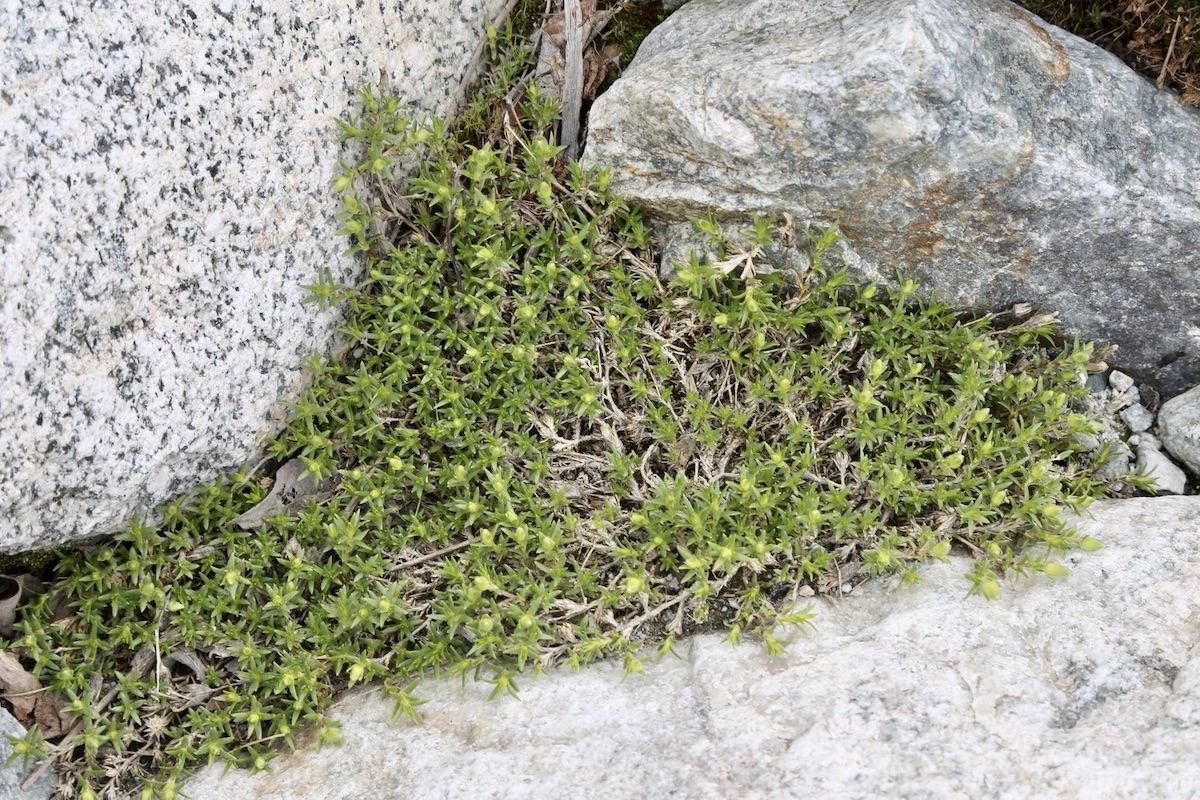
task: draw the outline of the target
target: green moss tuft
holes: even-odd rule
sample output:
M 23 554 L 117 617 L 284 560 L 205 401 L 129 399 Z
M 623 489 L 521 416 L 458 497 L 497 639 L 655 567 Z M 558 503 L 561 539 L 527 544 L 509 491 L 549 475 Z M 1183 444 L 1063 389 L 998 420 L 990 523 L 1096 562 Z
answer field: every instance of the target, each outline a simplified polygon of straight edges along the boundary
M 0 554 L 0 574 L 11 575 L 31 574 L 43 578 L 48 577 L 52 572 L 59 559 L 60 555 L 57 550 L 43 550 L 26 552 L 15 554 Z

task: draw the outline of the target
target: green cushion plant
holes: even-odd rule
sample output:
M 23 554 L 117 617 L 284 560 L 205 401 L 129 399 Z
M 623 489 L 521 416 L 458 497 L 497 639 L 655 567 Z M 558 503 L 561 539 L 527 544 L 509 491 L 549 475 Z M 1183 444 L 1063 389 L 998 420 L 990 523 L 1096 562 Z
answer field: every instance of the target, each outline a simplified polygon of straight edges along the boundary
M 761 218 L 739 246 L 712 220 L 696 220 L 707 246 L 663 285 L 645 223 L 609 186 L 608 178 L 562 162 L 550 136 L 558 109 L 533 88 L 500 128 L 493 112 L 527 62 L 511 33 L 493 34 L 501 60 L 455 126 L 407 119 L 397 100 L 363 92 L 361 116 L 342 125 L 364 154 L 336 184 L 345 204 L 343 232 L 366 258 L 369 276 L 360 288 L 315 284 L 313 298 L 349 307 L 347 359 L 312 361 L 313 385 L 295 405 L 287 430 L 269 449 L 276 464 L 298 457 L 314 478 L 333 478 L 334 490 L 292 513 L 281 510 L 251 533 L 231 523 L 265 496 L 270 478 L 243 471 L 167 507 L 158 526 L 136 524 L 112 542 L 63 556 L 54 588 L 24 611 L 11 648 L 63 703 L 77 729 L 60 744 L 43 742 L 36 728 L 13 745 L 18 758 L 56 756 L 65 787 L 79 796 L 176 797 L 185 771 L 216 759 L 259 770 L 307 725 L 321 743 L 338 742 L 338 728 L 324 714 L 339 690 L 378 681 L 402 713 L 418 719 L 415 686 L 430 672 L 469 675 L 514 695 L 516 673 L 616 656 L 639 672 L 649 642 L 666 654 L 677 637 L 708 628 L 754 634 L 772 653 L 782 649 L 781 626 L 809 624 L 814 613 L 797 602 L 877 575 L 916 580 L 918 564 L 959 547 L 976 557 L 964 589 L 994 599 L 1004 572 L 1064 574 L 1054 555 L 1076 546 L 1097 547 L 1063 521 L 1106 489 L 1072 443 L 1095 424 L 1071 408 L 1092 350 L 1054 340 L 1048 326 L 957 314 L 939 303 L 918 302 L 911 281 L 894 291 L 852 285 L 820 264 L 837 233 L 816 231 L 807 241 L 807 270 L 771 269 L 764 254 L 790 233 Z

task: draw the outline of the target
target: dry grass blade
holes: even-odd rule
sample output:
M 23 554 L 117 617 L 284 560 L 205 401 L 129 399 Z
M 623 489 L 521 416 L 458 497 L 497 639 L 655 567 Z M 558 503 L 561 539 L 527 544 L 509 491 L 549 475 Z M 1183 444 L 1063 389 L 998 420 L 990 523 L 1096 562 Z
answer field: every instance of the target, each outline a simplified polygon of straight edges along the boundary
M 1182 22 L 1182 16 L 1178 16 L 1173 30 L 1172 35 L 1165 58 L 1164 57 L 1162 68 L 1156 82 L 1157 88 L 1162 89 L 1166 80 L 1174 51 L 1179 31 L 1180 25 Z

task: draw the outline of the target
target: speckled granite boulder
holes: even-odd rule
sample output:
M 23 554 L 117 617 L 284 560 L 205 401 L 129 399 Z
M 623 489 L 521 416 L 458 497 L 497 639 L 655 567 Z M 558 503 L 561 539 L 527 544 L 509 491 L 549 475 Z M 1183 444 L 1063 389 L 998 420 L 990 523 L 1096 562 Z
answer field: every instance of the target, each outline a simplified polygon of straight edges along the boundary
M 0 9 L 0 389 L 0 551 L 18 551 L 116 530 L 155 505 L 250 459 L 282 423 L 285 402 L 300 390 L 305 357 L 333 346 L 340 314 L 301 304 L 319 271 L 328 267 L 335 282 L 355 283 L 361 264 L 341 255 L 347 243 L 335 236 L 338 201 L 330 187 L 342 157 L 335 120 L 351 113 L 354 93 L 387 70 L 391 88 L 424 112 L 439 112 L 459 85 L 487 21 L 505 5 L 504 0 L 393 0 L 364 4 L 287 0 L 169 4 L 136 0 L 121 4 L 5 3 Z
M 1056 312 L 1071 331 L 1121 345 L 1112 362 L 1171 396 L 1200 382 L 1200 112 L 1181 105 L 1109 54 L 1001 0 L 692 0 L 647 37 L 631 66 L 592 107 L 584 163 L 611 167 L 617 188 L 649 207 L 658 220 L 681 220 L 710 204 L 733 216 L 753 211 L 792 214 L 798 223 L 838 224 L 851 243 L 844 255 L 855 277 L 891 282 L 897 271 L 920 277 L 927 288 L 955 304 L 1002 308 L 1023 300 Z
M 444 679 L 422 685 L 424 725 L 388 723 L 392 705 L 371 692 L 351 696 L 333 714 L 343 722 L 344 747 L 306 747 L 272 762 L 272 771 L 255 775 L 207 768 L 184 788 L 194 800 L 306 798 L 314 800 L 574 797 L 583 800 L 635 797 L 789 800 L 802 797 L 1023 798 L 1185 798 L 1200 785 L 1200 648 L 1195 635 L 1195 599 L 1200 590 L 1200 497 L 1169 497 L 1098 503 L 1081 529 L 1106 541 L 1105 550 L 1069 554 L 1070 576 L 1008 583 L 997 603 L 963 597 L 969 561 L 959 557 L 922 569 L 923 583 L 898 587 L 869 582 L 838 602 L 817 602 L 817 629 L 796 639 L 785 655 L 773 661 L 753 643 L 733 648 L 716 635 L 680 642 L 680 659 L 667 659 L 622 682 L 619 663 L 521 680 L 522 700 L 486 700 L 490 686 Z
M 1185 465 L 1200 482 L 1200 386 L 1196 386 L 1188 391 L 1171 399 L 1162 405 L 1157 418 L 1160 436 L 1164 448 Z

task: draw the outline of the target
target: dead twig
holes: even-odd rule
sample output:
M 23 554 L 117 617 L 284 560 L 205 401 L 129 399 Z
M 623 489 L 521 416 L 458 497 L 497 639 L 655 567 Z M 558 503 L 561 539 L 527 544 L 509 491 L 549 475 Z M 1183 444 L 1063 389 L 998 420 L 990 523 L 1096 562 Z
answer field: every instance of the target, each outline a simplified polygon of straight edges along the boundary
M 403 563 L 392 568 L 392 572 L 399 572 L 418 565 L 434 560 L 443 556 L 467 548 L 473 543 L 469 540 L 448 546 L 415 559 Z
M 1161 90 L 1164 85 L 1175 46 L 1182 18 L 1181 16 L 1177 16 L 1171 40 L 1159 75 L 1156 81 L 1157 88 Z
M 580 0 L 565 0 L 564 11 L 565 17 L 564 21 L 565 35 L 562 136 L 562 144 L 566 146 L 565 155 L 568 160 L 573 160 L 577 157 L 583 85 L 583 27 L 584 21 Z

